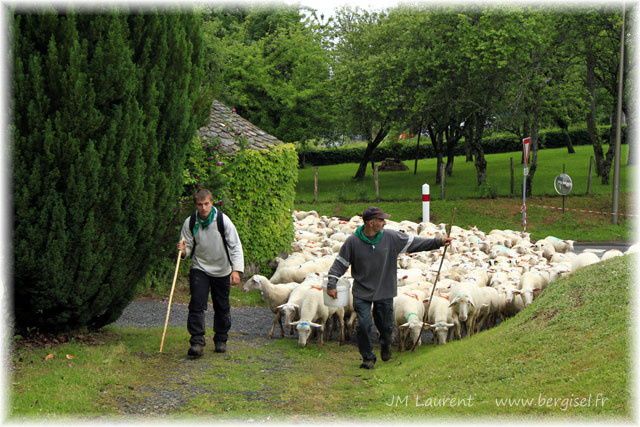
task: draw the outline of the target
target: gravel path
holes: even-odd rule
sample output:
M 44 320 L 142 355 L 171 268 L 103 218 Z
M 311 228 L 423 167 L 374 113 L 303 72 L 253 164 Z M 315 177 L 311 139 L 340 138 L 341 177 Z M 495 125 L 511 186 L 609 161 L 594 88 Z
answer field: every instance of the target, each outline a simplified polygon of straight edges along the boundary
M 114 325 L 120 326 L 147 327 L 163 327 L 167 310 L 167 301 L 146 299 L 132 301 Z M 266 337 L 271 325 L 273 315 L 269 308 L 263 307 L 231 307 L 231 314 L 232 324 L 230 333 L 254 337 Z M 188 304 L 182 303 L 173 303 L 169 321 L 170 326 L 182 326 L 186 328 L 188 311 Z M 206 314 L 206 320 L 208 332 L 213 326 L 213 311 L 212 304 L 209 304 Z

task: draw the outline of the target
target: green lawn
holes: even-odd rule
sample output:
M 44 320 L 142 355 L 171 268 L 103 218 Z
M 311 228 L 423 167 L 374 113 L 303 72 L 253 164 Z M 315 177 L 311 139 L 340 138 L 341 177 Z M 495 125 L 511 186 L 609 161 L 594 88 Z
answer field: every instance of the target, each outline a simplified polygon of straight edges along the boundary
M 291 338 L 269 340 L 265 338 L 230 337 L 228 354 L 214 354 L 208 346 L 203 358 L 193 362 L 184 358 L 188 338 L 185 328 L 170 328 L 163 355 L 157 352 L 162 328 L 142 329 L 108 327 L 105 331 L 69 343 L 35 346 L 17 341 L 12 352 L 9 403 L 10 421 L 75 418 L 125 419 L 131 414 L 160 413 L 172 419 L 263 421 L 343 420 L 360 421 L 431 421 L 439 419 L 481 420 L 485 419 L 569 421 L 631 421 L 631 268 L 638 259 L 622 257 L 589 267 L 550 285 L 529 308 L 491 330 L 443 346 L 425 345 L 413 352 L 396 353 L 388 363 L 379 362 L 373 371 L 358 370 L 359 357 L 355 345 L 340 346 L 333 341 L 320 348 L 315 342 L 301 350 Z M 270 325 L 264 325 L 265 335 Z
M 573 181 L 572 195 L 584 195 L 586 191 L 589 159 L 593 154 L 593 148 L 589 146 L 575 146 L 576 154 L 568 154 L 566 148 L 547 149 L 538 151 L 538 168 L 535 174 L 533 186 L 533 196 L 556 195 L 553 185 L 554 177 L 563 172 L 563 165 Z M 375 194 L 371 168 L 368 167 L 366 176 L 360 183 L 352 180 L 358 165 L 353 163 L 319 167 L 318 202 L 375 201 Z M 431 198 L 435 202 L 441 198 L 440 185 L 435 185 L 435 175 L 436 159 L 423 159 L 418 162 L 418 174 L 413 174 L 413 161 L 403 161 L 410 168 L 407 172 L 380 172 L 380 196 L 381 200 L 400 201 L 414 200 L 420 202 L 422 185 L 426 183 L 430 185 Z M 486 155 L 487 165 L 487 182 L 497 190 L 497 195 L 510 196 L 510 157 L 514 162 L 515 194 L 521 198 L 522 184 L 522 168 L 520 164 L 520 152 Z M 454 162 L 453 176 L 446 178 L 445 194 L 447 199 L 467 199 L 481 196 L 476 184 L 475 168 L 472 162 L 467 163 L 463 156 L 457 156 Z M 300 170 L 296 193 L 296 203 L 300 204 L 313 201 L 313 167 L 307 167 Z M 631 191 L 631 183 L 629 179 L 635 168 L 626 166 L 629 147 L 625 144 L 622 148 L 621 165 L 621 191 L 626 192 Z M 593 170 L 591 194 L 610 194 L 612 185 L 602 185 Z
M 608 241 L 630 241 L 633 237 L 633 222 L 631 217 L 621 215 L 617 225 L 612 225 L 611 216 L 611 185 L 602 185 L 599 178 L 593 176 L 590 195 L 586 195 L 588 164 L 592 151 L 591 146 L 577 146 L 575 154 L 569 155 L 564 148 L 540 150 L 532 197 L 527 198 L 527 229 L 535 240 L 551 235 L 583 242 Z M 410 171 L 380 173 L 380 200 L 376 200 L 370 167 L 364 181 L 353 181 L 352 177 L 358 167 L 354 163 L 319 167 L 318 201 L 313 204 L 313 167 L 299 170 L 295 208 L 301 210 L 317 210 L 321 215 L 347 217 L 360 215 L 367 206 L 376 205 L 391 213 L 394 220 L 422 221 L 421 187 L 424 182 L 434 183 L 435 159 L 419 160 L 418 174 L 414 176 L 412 161 Z M 465 163 L 463 157 L 456 157 L 453 176 L 446 179 L 445 201 L 441 199 L 440 186 L 431 185 L 430 222 L 451 222 L 452 210 L 456 208 L 455 224 L 464 228 L 475 226 L 487 232 L 493 229 L 505 229 L 522 230 L 522 169 L 518 164 L 520 153 L 487 154 L 488 183 L 497 192 L 498 198 L 481 198 L 475 179 L 475 169 L 472 163 Z M 624 161 L 621 170 L 620 214 L 633 213 L 635 192 L 630 181 L 635 170 Z M 553 180 L 564 168 L 573 179 L 573 191 L 565 200 L 566 212 L 562 212 L 562 197 L 556 194 L 553 188 Z M 513 156 L 515 164 L 515 195 L 510 196 L 510 161 Z M 622 159 L 626 160 L 628 146 L 624 146 Z

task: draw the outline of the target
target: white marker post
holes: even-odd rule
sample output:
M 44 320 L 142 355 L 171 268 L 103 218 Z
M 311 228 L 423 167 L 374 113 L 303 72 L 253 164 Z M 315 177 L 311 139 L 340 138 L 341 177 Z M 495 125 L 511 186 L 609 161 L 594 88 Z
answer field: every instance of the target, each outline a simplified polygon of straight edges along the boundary
M 422 187 L 422 222 L 430 222 L 430 189 L 429 185 L 425 183 Z
M 521 210 L 522 212 L 522 221 L 523 231 L 527 232 L 526 231 L 527 222 L 526 213 L 526 180 L 529 172 L 528 165 L 529 153 L 530 149 L 531 137 L 527 137 L 522 139 L 523 147 L 523 188 L 522 193 L 523 201 Z

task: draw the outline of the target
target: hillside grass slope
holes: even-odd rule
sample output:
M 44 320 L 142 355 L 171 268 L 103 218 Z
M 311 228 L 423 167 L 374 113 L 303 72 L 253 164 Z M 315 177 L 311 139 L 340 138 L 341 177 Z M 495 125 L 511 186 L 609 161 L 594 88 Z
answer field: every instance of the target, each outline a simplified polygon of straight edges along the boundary
M 373 375 L 369 401 L 353 412 L 363 415 L 377 412 L 384 417 L 419 418 L 437 416 L 491 417 L 521 415 L 577 418 L 598 416 L 627 420 L 631 415 L 631 299 L 632 269 L 637 259 L 625 256 L 582 269 L 572 275 L 552 283 L 530 307 L 500 325 L 470 338 L 440 346 L 423 346 L 417 354 L 404 353 L 385 364 L 379 363 Z M 401 399 L 390 406 L 394 396 L 409 397 L 406 406 Z M 427 406 L 437 404 L 437 398 L 443 406 Z M 452 399 L 445 405 L 447 397 Z

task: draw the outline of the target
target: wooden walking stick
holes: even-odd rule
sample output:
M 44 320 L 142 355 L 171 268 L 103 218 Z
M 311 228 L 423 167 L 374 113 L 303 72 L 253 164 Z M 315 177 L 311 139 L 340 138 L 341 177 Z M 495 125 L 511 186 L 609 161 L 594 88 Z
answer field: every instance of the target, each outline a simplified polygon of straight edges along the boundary
M 159 353 L 162 353 L 166 333 L 168 325 L 172 301 L 173 293 L 174 295 L 175 286 L 178 274 L 179 268 L 182 252 L 180 249 L 178 253 L 175 272 L 174 275 L 168 303 L 167 312 L 164 325 L 164 330 L 162 336 Z
M 438 281 L 441 270 L 445 257 L 448 246 L 447 244 L 444 248 L 441 260 L 439 267 L 433 286 L 430 297 L 425 308 L 425 312 L 423 316 L 423 328 L 426 323 L 428 319 L 428 313 L 433 295 Z M 450 236 L 452 226 L 455 219 L 455 214 L 456 208 L 453 208 L 451 222 L 445 227 L 446 237 Z M 411 351 L 414 351 L 421 337 L 420 338 L 421 332 L 417 339 L 413 345 Z

